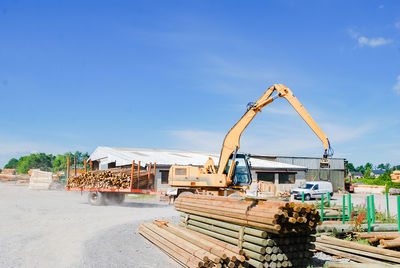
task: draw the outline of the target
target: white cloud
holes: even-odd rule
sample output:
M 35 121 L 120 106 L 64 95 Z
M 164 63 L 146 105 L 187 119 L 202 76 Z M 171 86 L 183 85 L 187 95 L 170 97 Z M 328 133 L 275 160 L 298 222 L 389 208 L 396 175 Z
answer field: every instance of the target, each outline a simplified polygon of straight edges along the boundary
M 395 27 L 399 29 L 400 29 L 400 21 L 399 21 L 395 23 Z
M 373 38 L 368 38 L 364 36 L 360 36 L 357 40 L 359 45 L 362 47 L 364 46 L 375 47 L 386 45 L 392 43 L 392 40 L 390 39 L 386 39 L 381 37 Z
M 393 86 L 393 90 L 398 94 L 400 95 L 400 74 L 397 78 L 397 83 Z
M 348 32 L 351 38 L 357 40 L 357 42 L 360 47 L 367 46 L 372 47 L 372 48 L 389 44 L 393 42 L 391 39 L 386 39 L 382 37 L 378 37 L 374 38 L 375 37 L 370 38 L 365 36 L 359 35 L 361 34 L 351 29 L 349 29 Z

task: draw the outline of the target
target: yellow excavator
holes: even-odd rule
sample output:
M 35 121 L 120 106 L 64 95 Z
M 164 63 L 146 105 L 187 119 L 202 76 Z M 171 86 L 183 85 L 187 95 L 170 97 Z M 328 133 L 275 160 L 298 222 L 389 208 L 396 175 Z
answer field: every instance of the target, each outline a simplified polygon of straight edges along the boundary
M 290 89 L 283 85 L 279 84 L 275 84 L 269 88 L 255 103 L 249 103 L 246 112 L 242 117 L 232 128 L 225 137 L 220 156 L 218 166 L 216 166 L 210 157 L 203 167 L 174 165 L 170 167 L 168 182 L 170 186 L 178 188 L 170 193 L 176 196 L 183 192 L 217 195 L 230 195 L 239 193 L 243 195 L 250 185 L 252 181 L 248 156 L 238 153 L 240 146 L 240 137 L 242 133 L 257 114 L 267 105 L 271 103 L 277 98 L 282 97 L 286 99 L 314 132 L 322 142 L 324 147 L 324 152 L 320 164 L 320 168 L 329 168 L 329 162 L 328 158 L 332 156 L 333 152 L 328 139 L 303 106 L 293 94 Z M 276 95 L 272 96 L 275 91 Z

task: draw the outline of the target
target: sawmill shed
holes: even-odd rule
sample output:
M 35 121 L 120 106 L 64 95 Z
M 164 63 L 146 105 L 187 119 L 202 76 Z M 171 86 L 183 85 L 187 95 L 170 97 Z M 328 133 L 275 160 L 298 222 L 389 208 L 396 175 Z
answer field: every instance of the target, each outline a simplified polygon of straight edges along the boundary
M 173 165 L 184 165 L 203 166 L 210 156 L 216 164 L 218 163 L 219 153 L 196 152 L 191 151 L 132 148 L 127 148 L 107 147 L 101 146 L 96 148 L 90 156 L 94 170 L 98 169 L 103 170 L 108 168 L 123 167 L 131 167 L 133 159 L 136 164 L 140 161 L 142 169 L 147 169 L 150 163 L 156 163 L 155 187 L 157 191 L 165 191 L 169 189 L 168 178 L 169 168 Z M 307 168 L 303 166 L 252 157 L 250 157 L 252 177 L 259 180 L 275 184 L 277 187 L 277 191 L 287 191 L 296 187 L 305 182 Z
M 346 158 L 330 158 L 329 161 L 330 167 L 328 168 L 321 169 L 320 166 L 321 157 L 299 156 L 288 156 L 266 155 L 251 155 L 251 157 L 256 159 L 273 161 L 293 165 L 306 167 L 305 178 L 306 181 L 318 181 L 316 180 L 328 181 L 332 183 L 334 191 L 344 190 L 344 186 L 346 174 L 345 168 Z

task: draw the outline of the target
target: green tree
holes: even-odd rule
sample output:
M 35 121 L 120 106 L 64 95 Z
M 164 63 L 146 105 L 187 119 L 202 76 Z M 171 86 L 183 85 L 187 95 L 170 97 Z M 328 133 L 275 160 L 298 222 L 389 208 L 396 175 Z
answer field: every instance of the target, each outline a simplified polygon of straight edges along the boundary
M 391 167 L 390 163 L 386 163 L 384 166 L 384 169 L 387 171 L 391 169 Z
M 372 163 L 367 162 L 364 167 L 365 170 L 370 169 L 371 169 L 372 171 L 373 167 Z
M 378 165 L 377 168 L 382 170 L 385 169 L 385 164 L 382 163 Z
M 8 163 L 4 166 L 4 169 L 16 169 L 18 164 L 18 160 L 15 158 L 11 158 L 13 159 L 10 159 Z
M 346 170 L 347 175 L 349 173 L 353 173 L 355 170 L 355 168 L 353 164 L 351 163 L 347 163 L 345 164 Z
M 51 171 L 53 167 L 52 162 L 54 158 L 54 156 L 50 154 L 48 155 L 44 153 L 40 153 L 36 154 L 32 154 L 28 156 L 21 157 L 18 161 L 17 168 L 17 172 L 20 174 L 25 174 L 31 169 L 39 169 L 45 171 Z
M 388 163 L 384 164 L 382 163 L 378 165 L 377 168 L 383 170 L 385 170 L 386 171 L 391 169 L 391 165 Z
M 363 173 L 365 172 L 365 170 L 364 166 L 360 165 L 362 166 L 358 166 L 355 170 L 355 171 Z
M 53 172 L 64 171 L 67 169 L 67 159 L 69 156 L 70 160 L 70 167 L 73 168 L 74 162 L 74 158 L 76 158 L 76 162 L 78 170 L 79 169 L 84 169 L 84 159 L 88 159 L 89 155 L 86 151 L 86 153 L 79 152 L 81 151 L 76 151 L 74 154 L 70 152 L 68 152 L 63 155 L 57 155 L 54 159 L 52 163 L 53 165 Z
M 369 179 L 374 178 L 373 174 L 372 176 L 371 173 L 372 172 L 371 168 L 367 167 L 369 168 L 366 168 L 363 174 L 364 174 L 364 178 Z

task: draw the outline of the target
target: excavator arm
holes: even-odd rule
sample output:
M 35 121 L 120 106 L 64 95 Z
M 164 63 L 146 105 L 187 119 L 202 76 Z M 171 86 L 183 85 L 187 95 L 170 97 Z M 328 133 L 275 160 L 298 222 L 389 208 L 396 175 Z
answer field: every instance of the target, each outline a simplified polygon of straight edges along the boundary
M 330 144 L 328 139 L 303 106 L 293 94 L 290 89 L 283 85 L 279 84 L 275 84 L 268 89 L 255 103 L 250 104 L 247 111 L 237 123 L 232 128 L 225 137 L 220 156 L 217 173 L 219 174 L 223 174 L 230 158 L 233 154 L 233 159 L 236 159 L 236 154 L 240 146 L 240 137 L 242 133 L 253 119 L 257 113 L 261 111 L 261 109 L 272 102 L 277 98 L 282 97 L 286 99 L 314 132 L 322 142 L 324 147 L 324 152 L 320 167 L 325 167 L 329 166 L 327 158 L 332 155 Z M 229 184 L 235 161 L 233 163 L 229 168 L 227 179 L 227 183 Z M 272 97 L 272 95 L 276 91 L 278 94 Z

